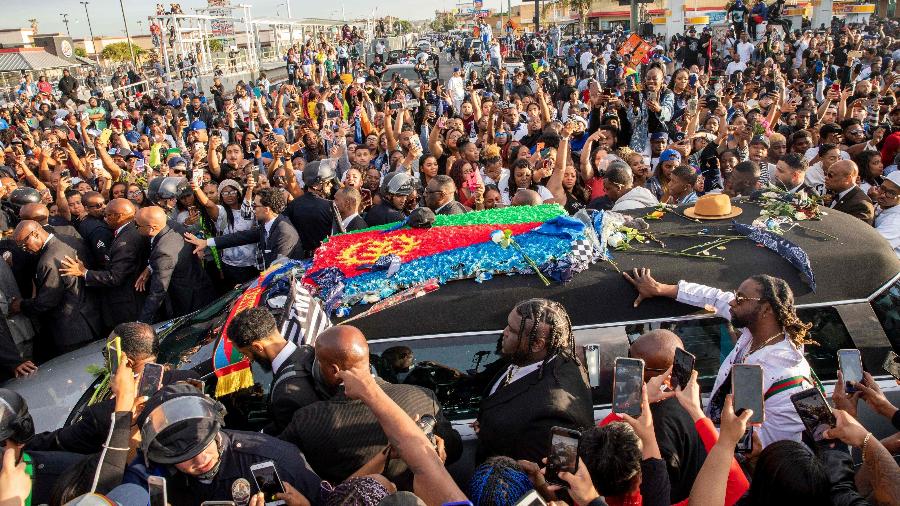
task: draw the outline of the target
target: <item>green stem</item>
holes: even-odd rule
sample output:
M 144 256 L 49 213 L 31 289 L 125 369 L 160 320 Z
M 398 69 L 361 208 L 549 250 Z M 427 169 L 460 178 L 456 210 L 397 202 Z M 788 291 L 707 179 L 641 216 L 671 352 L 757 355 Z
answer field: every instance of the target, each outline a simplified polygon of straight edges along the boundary
M 832 235 L 817 229 L 803 226 L 795 222 L 794 221 L 788 229 L 789 230 L 794 227 L 798 227 L 807 231 L 814 232 L 835 240 L 838 240 L 838 238 Z
M 717 255 L 704 255 L 688 253 L 684 253 L 680 251 L 674 251 L 646 248 L 640 248 L 627 247 L 623 251 L 646 253 L 660 254 L 705 259 L 725 260 L 725 258 Z
M 536 263 L 528 256 L 517 242 L 511 239 L 510 240 L 510 244 L 522 255 L 525 260 L 543 282 L 546 286 L 550 286 L 551 283 L 549 279 L 546 278 L 540 270 Z

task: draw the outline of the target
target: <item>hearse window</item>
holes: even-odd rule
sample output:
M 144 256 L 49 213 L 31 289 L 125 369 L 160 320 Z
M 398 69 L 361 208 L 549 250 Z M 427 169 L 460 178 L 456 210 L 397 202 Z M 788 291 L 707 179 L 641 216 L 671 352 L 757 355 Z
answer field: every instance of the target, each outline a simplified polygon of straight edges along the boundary
M 394 383 L 414 384 L 428 388 L 435 392 L 446 417 L 451 420 L 475 419 L 483 391 L 502 366 L 496 353 L 500 332 L 470 335 L 408 340 L 385 340 L 369 342 L 371 363 L 381 378 Z
M 855 348 L 852 339 L 836 309 L 832 307 L 818 307 L 816 308 L 802 308 L 797 310 L 798 317 L 805 322 L 814 324 L 809 333 L 809 337 L 820 344 L 806 346 L 805 351 L 807 360 L 820 380 L 825 381 L 836 380 L 837 362 L 836 354 L 838 349 L 847 348 Z
M 892 348 L 895 350 L 900 350 L 900 280 L 899 279 L 872 300 L 872 306 L 888 338 Z

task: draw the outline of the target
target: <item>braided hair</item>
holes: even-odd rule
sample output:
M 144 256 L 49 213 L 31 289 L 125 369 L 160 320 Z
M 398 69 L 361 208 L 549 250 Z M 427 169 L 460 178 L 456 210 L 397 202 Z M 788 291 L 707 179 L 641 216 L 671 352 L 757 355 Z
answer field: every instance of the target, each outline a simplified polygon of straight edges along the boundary
M 516 313 L 522 318 L 518 332 L 520 342 L 527 334 L 528 344 L 526 351 L 517 351 L 517 354 L 528 354 L 539 336 L 538 330 L 541 323 L 548 325 L 549 329 L 546 339 L 546 349 L 547 353 L 542 364 L 541 375 L 549 359 L 556 355 L 577 361 L 577 356 L 575 352 L 575 345 L 570 318 L 565 309 L 560 303 L 542 298 L 535 298 L 521 302 L 515 306 Z M 533 323 L 526 333 L 526 327 L 529 321 Z M 525 359 L 524 355 L 515 358 Z
M 383 499 L 389 495 L 389 491 L 378 481 L 375 478 L 368 476 L 356 477 L 348 479 L 332 489 L 328 494 L 325 502 L 326 506 L 377 506 Z
M 794 304 L 794 299 L 792 291 L 786 282 L 782 279 L 767 275 L 757 275 L 750 278 L 762 287 L 762 298 L 771 305 L 777 321 L 783 328 L 791 342 L 797 347 L 807 344 L 819 344 L 815 341 L 808 338 L 808 332 L 812 324 L 803 322 L 798 318 Z
M 491 458 L 475 469 L 474 473 L 469 483 L 469 497 L 475 506 L 512 506 L 527 493 L 534 488 L 530 478 L 513 459 L 503 456 L 498 456 Z

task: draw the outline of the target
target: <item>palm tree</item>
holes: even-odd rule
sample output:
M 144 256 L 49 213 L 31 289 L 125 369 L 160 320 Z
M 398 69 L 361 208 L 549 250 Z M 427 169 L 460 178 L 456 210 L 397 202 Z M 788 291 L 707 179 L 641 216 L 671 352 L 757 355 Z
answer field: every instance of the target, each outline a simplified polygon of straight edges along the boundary
M 36 18 L 32 18 L 27 20 L 30 24 L 34 35 L 38 34 L 38 25 L 37 20 Z
M 577 13 L 579 22 L 579 31 L 583 34 L 586 19 L 589 12 L 590 12 L 593 0 L 556 0 L 558 1 L 545 3 L 542 8 L 542 14 L 546 15 L 554 8 L 559 9 L 564 12 L 567 12 L 573 10 Z

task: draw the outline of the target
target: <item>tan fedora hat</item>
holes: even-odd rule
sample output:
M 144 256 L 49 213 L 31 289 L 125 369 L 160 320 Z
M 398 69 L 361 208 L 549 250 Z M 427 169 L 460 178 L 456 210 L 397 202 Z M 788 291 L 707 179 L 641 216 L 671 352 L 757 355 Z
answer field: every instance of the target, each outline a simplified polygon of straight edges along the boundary
M 684 214 L 689 217 L 698 219 L 717 220 L 731 218 L 740 215 L 743 209 L 732 206 L 730 199 L 726 194 L 707 194 L 698 198 L 692 207 L 685 209 Z

